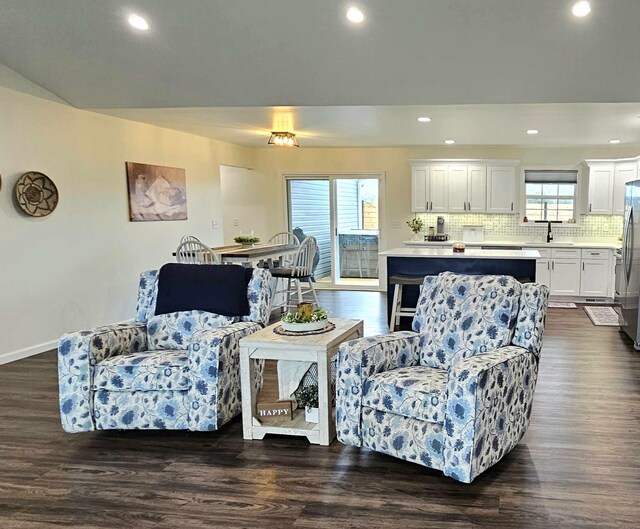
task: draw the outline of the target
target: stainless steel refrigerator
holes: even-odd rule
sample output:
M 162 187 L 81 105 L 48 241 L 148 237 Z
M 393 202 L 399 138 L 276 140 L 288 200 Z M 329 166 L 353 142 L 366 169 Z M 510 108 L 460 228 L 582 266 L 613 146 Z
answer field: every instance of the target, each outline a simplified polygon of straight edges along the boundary
M 639 318 L 640 284 L 640 179 L 625 184 L 625 199 L 624 228 L 622 246 L 622 290 L 620 300 L 622 317 L 621 322 L 621 329 L 633 340 L 635 349 L 640 349 L 640 323 Z

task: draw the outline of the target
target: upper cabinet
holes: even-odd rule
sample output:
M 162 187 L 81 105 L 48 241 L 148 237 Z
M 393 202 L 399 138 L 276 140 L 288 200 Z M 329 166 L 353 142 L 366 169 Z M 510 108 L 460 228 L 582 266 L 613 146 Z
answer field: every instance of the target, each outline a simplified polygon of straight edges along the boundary
M 587 214 L 612 214 L 613 200 L 613 188 L 615 164 L 611 162 L 598 162 L 589 164 Z
M 516 212 L 516 167 L 487 166 L 487 213 L 512 213 Z
M 474 161 L 470 164 L 466 161 L 442 163 L 436 160 L 412 161 L 412 212 L 446 212 L 463 213 L 467 212 L 516 213 L 516 162 L 505 161 L 506 165 L 501 165 L 497 162 L 491 164 Z
M 613 192 L 613 208 L 612 213 L 615 215 L 624 215 L 624 206 L 625 184 L 638 178 L 638 163 L 634 161 L 635 162 L 617 162 L 614 169 Z
M 588 160 L 588 194 L 585 214 L 591 214 L 624 215 L 624 202 L 625 184 L 638 178 L 638 172 L 639 160 Z
M 467 193 L 468 199 L 468 206 L 467 211 L 479 213 L 485 212 L 487 209 L 487 170 L 486 166 L 478 165 L 469 165 L 468 168 Z
M 412 166 L 412 212 L 447 212 L 447 166 Z
M 412 167 L 412 212 L 428 212 L 427 190 L 429 175 L 429 167 Z

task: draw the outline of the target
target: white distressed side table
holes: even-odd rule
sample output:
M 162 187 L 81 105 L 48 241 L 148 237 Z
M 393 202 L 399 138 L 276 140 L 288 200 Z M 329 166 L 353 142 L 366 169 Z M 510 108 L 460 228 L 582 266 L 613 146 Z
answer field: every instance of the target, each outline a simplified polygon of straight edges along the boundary
M 335 422 L 332 409 L 330 363 L 340 344 L 363 336 L 363 320 L 330 318 L 331 322 L 335 324 L 335 329 L 323 334 L 303 336 L 284 336 L 276 334 L 274 330 L 281 322 L 269 326 L 240 340 L 240 354 L 243 432 L 244 439 L 263 439 L 266 434 L 306 436 L 310 443 L 328 446 L 335 437 Z M 319 424 L 305 421 L 304 409 L 295 410 L 293 419 L 272 419 L 262 422 L 256 418 L 256 407 L 257 395 L 252 383 L 254 379 L 255 359 L 316 362 L 318 366 L 318 384 Z

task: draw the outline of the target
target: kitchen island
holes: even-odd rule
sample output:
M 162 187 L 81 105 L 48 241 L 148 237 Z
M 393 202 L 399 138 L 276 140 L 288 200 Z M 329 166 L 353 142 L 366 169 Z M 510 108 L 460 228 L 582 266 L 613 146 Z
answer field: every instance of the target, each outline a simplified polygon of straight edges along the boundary
M 445 271 L 477 275 L 484 274 L 509 275 L 522 280 L 534 281 L 536 277 L 536 259 L 540 258 L 539 252 L 535 250 L 496 250 L 468 249 L 464 252 L 456 253 L 450 248 L 444 249 L 416 248 L 397 248 L 386 251 L 380 252 L 379 256 L 386 258 L 387 282 L 387 295 L 388 321 L 391 314 L 394 287 L 389 280 L 391 276 L 398 275 L 418 276 L 435 275 Z M 410 285 L 403 287 L 403 307 L 415 307 L 419 292 L 419 286 Z

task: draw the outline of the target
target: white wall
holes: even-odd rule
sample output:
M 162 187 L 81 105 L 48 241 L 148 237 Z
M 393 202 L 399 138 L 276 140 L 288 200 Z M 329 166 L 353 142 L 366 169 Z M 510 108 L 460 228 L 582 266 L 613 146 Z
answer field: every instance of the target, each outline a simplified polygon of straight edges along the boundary
M 284 203 L 273 203 L 269 198 L 277 187 L 282 185 L 277 177 L 270 177 L 250 169 L 240 167 L 220 166 L 221 199 L 224 228 L 224 244 L 234 244 L 234 237 L 241 234 L 248 234 L 252 232 L 264 242 L 281 230 L 285 221 Z
M 223 244 L 219 170 L 221 164 L 248 166 L 252 163 L 250 150 L 239 146 L 81 110 L 0 87 L 0 170 L 3 180 L 0 199 L 0 362 L 50 347 L 62 333 L 123 320 L 134 316 L 138 273 L 145 269 L 155 268 L 172 259 L 171 254 L 183 234 L 194 234 L 212 245 Z M 187 181 L 188 221 L 129 223 L 125 168 L 126 160 L 185 168 Z M 19 211 L 12 198 L 14 184 L 20 175 L 29 170 L 42 171 L 54 181 L 60 193 L 60 204 L 50 216 L 39 219 L 27 217 Z M 221 229 L 212 230 L 212 220 L 217 221 Z

